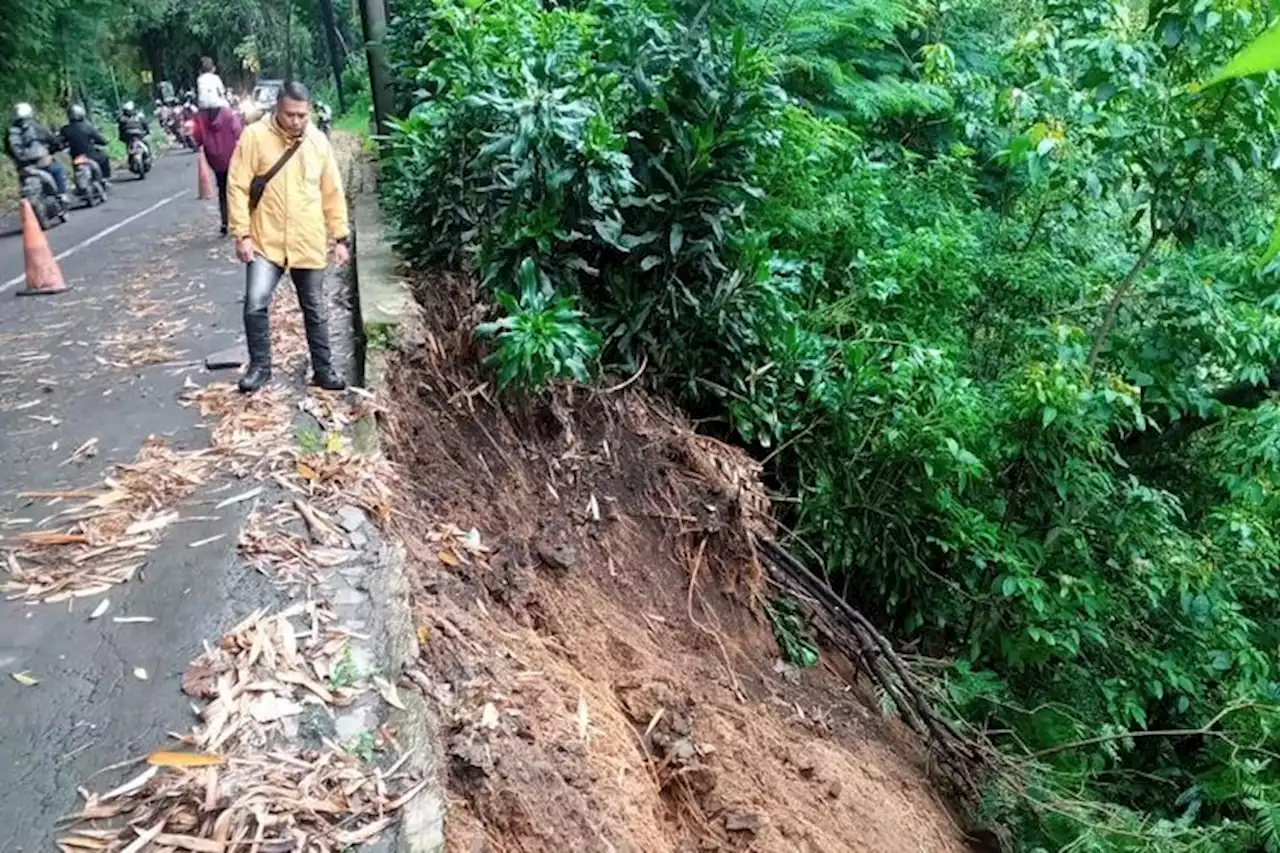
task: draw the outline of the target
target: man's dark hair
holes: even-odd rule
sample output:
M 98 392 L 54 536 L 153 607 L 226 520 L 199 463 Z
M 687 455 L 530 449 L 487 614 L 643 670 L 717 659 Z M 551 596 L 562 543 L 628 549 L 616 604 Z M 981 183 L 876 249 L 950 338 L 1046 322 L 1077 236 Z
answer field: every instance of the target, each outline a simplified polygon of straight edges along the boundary
M 277 103 L 283 100 L 287 100 L 310 103 L 311 99 L 310 93 L 307 87 L 301 83 L 294 81 L 286 81 L 281 87 L 277 94 Z
M 213 72 L 215 69 L 215 65 L 214 61 L 211 57 L 205 56 L 200 59 L 200 64 L 202 72 L 207 73 Z

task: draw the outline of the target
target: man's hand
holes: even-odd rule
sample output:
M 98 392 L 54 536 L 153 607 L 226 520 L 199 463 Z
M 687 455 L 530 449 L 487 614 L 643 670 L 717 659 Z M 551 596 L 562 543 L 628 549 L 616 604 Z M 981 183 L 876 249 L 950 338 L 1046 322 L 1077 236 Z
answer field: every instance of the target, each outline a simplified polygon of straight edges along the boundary
M 344 267 L 349 261 L 350 257 L 350 253 L 348 244 L 344 242 L 339 242 L 335 244 L 333 252 L 334 264 L 338 267 Z
M 251 237 L 243 237 L 236 240 L 236 254 L 238 259 L 242 262 L 248 264 L 253 260 L 256 250 L 253 241 Z

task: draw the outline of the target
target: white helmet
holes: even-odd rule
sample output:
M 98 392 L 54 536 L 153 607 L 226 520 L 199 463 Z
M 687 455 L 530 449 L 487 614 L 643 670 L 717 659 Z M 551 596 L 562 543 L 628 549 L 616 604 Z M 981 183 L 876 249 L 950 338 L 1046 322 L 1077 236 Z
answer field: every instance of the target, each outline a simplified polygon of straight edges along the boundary
M 17 119 L 30 119 L 35 115 L 32 107 L 29 103 L 23 102 L 17 104 L 15 107 L 15 115 Z

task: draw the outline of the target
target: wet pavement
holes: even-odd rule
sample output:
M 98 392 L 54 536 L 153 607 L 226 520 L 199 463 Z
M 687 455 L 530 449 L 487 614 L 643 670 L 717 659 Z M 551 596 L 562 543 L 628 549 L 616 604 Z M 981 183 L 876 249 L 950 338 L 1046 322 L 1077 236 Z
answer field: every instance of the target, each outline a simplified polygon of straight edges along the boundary
M 204 357 L 240 341 L 242 269 L 232 258 L 230 243 L 217 236 L 216 203 L 195 200 L 196 166 L 193 156 L 176 152 L 161 158 L 145 182 L 121 177 L 108 204 L 71 213 L 69 222 L 48 232 L 71 291 L 46 298 L 14 299 L 14 291 L 23 287 L 22 243 L 10 218 L 0 222 L 0 551 L 51 513 L 42 502 L 20 498 L 18 492 L 86 487 L 100 481 L 112 463 L 132 460 L 149 435 L 181 450 L 208 446 L 198 412 L 177 402 L 188 379 L 203 384 L 213 378 L 201 368 Z M 175 684 L 205 643 L 277 594 L 261 577 L 236 563 L 236 536 L 249 506 L 247 502 L 216 512 L 217 519 L 173 525 L 136 578 L 103 594 L 54 604 L 0 600 L 0 852 L 23 853 L 53 849 L 55 821 L 80 805 L 75 789 L 104 767 L 138 757 L 167 742 L 167 732 L 190 729 L 193 711 Z M 213 518 L 215 503 L 235 484 L 213 484 L 194 493 L 180 509 L 183 515 Z M 103 597 L 111 598 L 109 617 L 87 618 Z M 116 623 L 110 616 L 147 616 L 154 622 Z M 40 683 L 27 687 L 11 677 L 27 672 Z M 87 445 L 97 452 L 73 460 L 74 451 Z M 221 535 L 223 538 L 194 549 L 188 545 Z

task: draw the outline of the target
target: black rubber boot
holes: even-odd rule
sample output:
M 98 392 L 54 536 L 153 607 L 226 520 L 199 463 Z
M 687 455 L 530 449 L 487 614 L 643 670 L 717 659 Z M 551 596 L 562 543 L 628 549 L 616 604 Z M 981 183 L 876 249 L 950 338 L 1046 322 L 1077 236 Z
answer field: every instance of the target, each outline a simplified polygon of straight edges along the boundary
M 325 390 L 334 391 L 339 391 L 343 390 L 347 387 L 345 381 L 331 368 L 326 368 L 315 372 L 312 379 L 312 384 Z
M 256 391 L 268 383 L 272 375 L 271 368 L 267 366 L 251 364 L 237 385 L 241 392 L 248 394 Z

